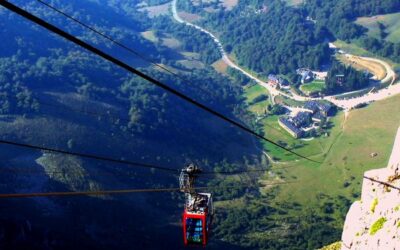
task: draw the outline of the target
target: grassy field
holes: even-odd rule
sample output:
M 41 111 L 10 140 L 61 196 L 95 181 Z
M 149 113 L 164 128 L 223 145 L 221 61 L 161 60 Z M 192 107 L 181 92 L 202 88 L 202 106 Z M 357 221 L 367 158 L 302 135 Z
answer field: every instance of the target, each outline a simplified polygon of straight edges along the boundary
M 374 55 L 370 52 L 353 43 L 347 43 L 344 41 L 338 40 L 333 43 L 337 46 L 337 47 L 343 50 L 347 53 L 360 56 L 372 56 Z
M 393 144 L 396 131 L 400 123 L 400 95 L 372 104 L 366 108 L 352 111 L 345 122 L 343 114 L 340 114 L 334 118 L 336 126 L 332 130 L 330 137 L 320 139 L 321 145 L 323 149 L 322 153 L 311 157 L 311 158 L 322 162 L 322 164 L 313 163 L 305 160 L 300 160 L 282 165 L 290 168 L 283 170 L 278 170 L 284 178 L 288 180 L 296 179 L 299 183 L 294 183 L 281 187 L 278 197 L 276 198 L 276 202 L 295 201 L 303 205 L 314 206 L 318 206 L 318 201 L 315 197 L 320 193 L 335 197 L 341 195 L 353 200 L 360 191 L 363 173 L 367 170 L 377 168 L 385 167 L 389 158 Z M 295 151 L 303 154 L 310 155 L 315 149 L 314 143 L 310 141 L 310 145 Z M 374 152 L 378 153 L 377 157 L 371 158 L 370 154 Z M 273 168 L 283 168 L 281 164 L 275 164 Z M 350 185 L 343 185 L 346 181 Z
M 212 64 L 212 67 L 218 72 L 223 74 L 227 74 L 228 65 L 221 59 L 217 61 Z
M 288 98 L 283 96 L 276 96 L 275 99 L 275 103 L 287 106 L 296 107 L 300 107 L 304 105 L 304 102 L 298 101 L 291 99 Z
M 176 57 L 177 62 L 179 63 L 189 70 L 194 69 L 201 69 L 206 66 L 201 62 L 199 54 L 182 50 L 181 46 L 181 42 L 177 39 L 168 34 L 162 33 L 158 33 L 158 37 L 153 30 L 149 30 L 141 33 L 142 37 L 152 42 L 169 48 L 175 52 L 175 55 L 169 54 L 168 57 Z M 163 65 L 166 67 L 175 72 L 179 72 L 177 70 L 170 67 Z
M 141 36 L 146 39 L 156 44 L 162 44 L 162 45 L 172 49 L 179 49 L 181 45 L 180 41 L 173 37 L 167 34 L 163 34 L 161 37 L 157 37 L 154 31 L 152 30 L 147 30 L 149 31 L 141 32 Z
M 297 6 L 303 3 L 305 1 L 303 0 L 285 0 L 285 1 L 288 5 L 289 6 Z
M 205 68 L 205 65 L 201 62 L 197 60 L 178 60 L 177 62 L 181 64 L 187 68 L 188 69 L 201 69 Z
M 147 12 L 148 16 L 151 18 L 153 18 L 162 15 L 168 15 L 169 13 L 169 9 L 170 3 L 154 6 L 145 7 L 138 10 L 140 11 Z
M 341 133 L 344 120 L 344 113 L 340 113 L 330 119 L 331 125 L 330 135 L 326 137 L 322 136 L 311 140 L 303 140 L 295 139 L 278 124 L 278 116 L 270 116 L 262 120 L 263 130 L 267 137 L 275 142 L 282 141 L 289 147 L 298 153 L 312 158 L 319 161 L 323 160 L 324 156 L 329 150 Z M 279 148 L 268 143 L 264 143 L 264 149 L 268 152 L 270 156 L 282 162 L 292 162 L 289 164 L 295 163 L 298 157 Z
M 179 49 L 181 45 L 181 42 L 178 40 L 172 37 L 166 37 L 162 38 L 162 45 L 163 45 L 171 49 Z
M 397 68 L 395 67 L 400 67 L 400 64 L 394 62 L 387 58 L 382 57 L 375 55 L 372 53 L 366 50 L 354 42 L 348 43 L 344 41 L 338 40 L 333 43 L 337 46 L 337 47 L 343 50 L 347 53 L 352 54 L 357 56 L 361 56 L 372 57 L 380 59 L 385 61 L 391 65 L 392 67 Z
M 400 38 L 400 22 L 398 21 L 400 17 L 400 13 L 395 13 L 393 14 L 381 15 L 369 17 L 361 17 L 356 20 L 356 23 L 368 29 L 368 35 L 380 39 L 380 34 L 379 23 L 383 24 L 385 27 L 384 31 L 387 35 L 384 39 L 391 42 L 398 42 Z
M 149 30 L 148 31 L 142 32 L 141 33 L 142 37 L 154 43 L 158 43 L 159 39 L 156 36 L 154 32 L 155 31 Z
M 272 170 L 259 180 L 260 185 L 284 180 L 287 184 L 272 188 L 267 186 L 259 189 L 263 196 L 256 202 L 271 207 L 281 212 L 270 214 L 266 220 L 272 220 L 283 225 L 276 230 L 268 230 L 261 232 L 251 232 L 245 237 L 263 239 L 280 235 L 284 238 L 287 228 L 284 221 L 293 221 L 300 220 L 300 223 L 309 223 L 305 216 L 311 216 L 315 218 L 329 218 L 321 222 L 326 227 L 335 228 L 339 233 L 342 229 L 345 217 L 351 202 L 358 199 L 361 191 L 362 177 L 364 172 L 370 169 L 385 167 L 389 158 L 393 144 L 396 131 L 400 123 L 400 95 L 374 103 L 365 108 L 352 111 L 346 119 L 342 112 L 332 119 L 334 126 L 331 130 L 330 137 L 320 138 L 307 142 L 307 145 L 295 151 L 322 163 L 316 163 L 289 156 L 270 146 L 266 145 L 271 155 L 284 158 L 292 161 L 273 163 Z M 276 128 L 276 117 L 269 117 L 264 121 L 275 128 L 264 127 L 266 135 L 271 139 L 285 141 L 289 145 L 295 141 Z M 372 152 L 376 152 L 377 156 L 373 158 L 369 156 Z M 326 207 L 331 207 L 328 213 Z M 339 235 L 336 240 L 341 240 Z
M 179 12 L 180 17 L 184 20 L 190 22 L 195 22 L 201 19 L 201 16 L 199 15 L 186 12 Z
M 224 0 L 222 1 L 222 5 L 226 10 L 230 11 L 228 10 L 231 10 L 238 4 L 239 0 Z
M 248 104 L 252 102 L 256 98 L 264 94 L 265 95 L 269 96 L 269 94 L 267 90 L 263 87 L 257 84 L 244 88 L 246 101 Z M 263 114 L 268 104 L 270 104 L 270 97 L 267 98 L 269 99 L 250 105 L 249 106 L 249 110 L 252 112 L 256 114 Z
M 313 93 L 322 91 L 325 87 L 325 81 L 321 80 L 314 80 L 313 82 L 301 85 L 300 90 L 306 94 L 309 95 Z

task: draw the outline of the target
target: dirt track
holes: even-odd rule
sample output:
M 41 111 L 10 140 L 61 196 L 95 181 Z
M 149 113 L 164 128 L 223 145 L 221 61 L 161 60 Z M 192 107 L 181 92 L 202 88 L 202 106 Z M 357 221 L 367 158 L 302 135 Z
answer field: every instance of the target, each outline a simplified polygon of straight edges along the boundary
M 361 57 L 348 54 L 345 54 L 343 58 L 344 61 L 352 65 L 354 68 L 367 70 L 372 73 L 375 77 L 376 80 L 380 80 L 383 83 L 390 83 L 392 84 L 395 80 L 395 73 L 389 64 L 381 60 L 373 58 L 365 57 Z

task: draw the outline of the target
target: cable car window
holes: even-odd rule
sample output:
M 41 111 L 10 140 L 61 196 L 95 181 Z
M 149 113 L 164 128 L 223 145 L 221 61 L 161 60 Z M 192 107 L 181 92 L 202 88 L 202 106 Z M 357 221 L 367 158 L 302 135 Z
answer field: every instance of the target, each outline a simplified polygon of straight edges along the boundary
M 187 218 L 186 221 L 186 229 L 187 227 L 186 233 L 187 241 L 193 243 L 202 243 L 203 237 L 203 224 L 201 219 L 197 219 Z

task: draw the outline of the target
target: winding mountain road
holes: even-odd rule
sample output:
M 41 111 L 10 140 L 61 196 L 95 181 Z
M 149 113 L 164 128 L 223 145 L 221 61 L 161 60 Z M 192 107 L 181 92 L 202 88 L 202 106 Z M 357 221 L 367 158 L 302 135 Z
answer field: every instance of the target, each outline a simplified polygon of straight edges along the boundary
M 177 0 L 173 0 L 172 2 L 172 6 L 171 7 L 174 19 L 178 22 L 195 28 L 204 33 L 210 36 L 216 44 L 221 54 L 222 59 L 228 66 L 237 70 L 264 87 L 269 91 L 271 95 L 275 96 L 276 95 L 282 95 L 286 96 L 290 98 L 294 98 L 287 94 L 277 90 L 260 79 L 252 75 L 235 63 L 229 58 L 226 52 L 223 48 L 223 46 L 219 39 L 213 34 L 207 30 L 199 26 L 186 21 L 181 18 L 178 13 L 177 8 Z M 304 98 L 300 96 L 302 100 Z
M 368 60 L 380 63 L 384 66 L 387 71 L 387 74 L 384 80 L 392 79 L 392 83 L 388 88 L 380 90 L 374 93 L 369 93 L 359 97 L 345 100 L 338 100 L 335 95 L 321 98 L 314 98 L 302 96 L 292 92 L 291 95 L 276 89 L 267 83 L 251 74 L 231 60 L 223 47 L 223 45 L 215 35 L 209 31 L 197 25 L 184 20 L 180 17 L 177 8 L 177 0 L 173 0 L 171 6 L 172 13 L 175 20 L 180 23 L 193 27 L 211 37 L 216 44 L 221 54 L 222 60 L 230 67 L 236 69 L 268 90 L 272 97 L 273 98 L 278 95 L 284 96 L 291 99 L 298 101 L 321 100 L 323 99 L 331 102 L 337 106 L 342 108 L 346 111 L 348 111 L 360 104 L 381 100 L 394 95 L 400 94 L 400 84 L 394 84 L 396 77 L 395 73 L 388 63 L 378 59 L 368 58 Z

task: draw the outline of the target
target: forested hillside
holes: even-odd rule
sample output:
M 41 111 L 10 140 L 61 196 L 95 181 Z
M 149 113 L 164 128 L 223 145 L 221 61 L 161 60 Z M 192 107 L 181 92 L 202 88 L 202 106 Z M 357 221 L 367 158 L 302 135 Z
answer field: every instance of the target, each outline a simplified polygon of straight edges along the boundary
M 263 0 L 242 0 L 229 10 L 220 6 L 222 1 L 186 1 L 180 0 L 177 7 L 181 12 L 181 18 L 205 28 L 221 40 L 225 50 L 237 64 L 263 79 L 269 74 L 285 74 L 292 82 L 299 82 L 299 77 L 295 75 L 296 68 L 305 67 L 315 70 L 329 71 L 325 87 L 325 94 L 334 94 L 363 88 L 370 82 L 365 73 L 343 65 L 330 56 L 334 54 L 327 43 L 342 40 L 359 45 L 374 54 L 396 60 L 397 45 L 379 41 L 380 45 L 364 46 L 368 41 L 365 28 L 355 24 L 356 17 L 398 12 L 398 1 L 306 1 L 294 6 L 288 6 L 287 1 Z M 323 163 L 316 167 L 303 161 L 296 166 L 302 170 L 289 169 L 283 176 L 287 179 L 299 180 L 303 177 L 303 171 L 321 180 L 321 187 L 339 184 L 324 192 L 309 179 L 307 184 L 301 182 L 297 187 L 302 190 L 297 192 L 301 198 L 291 196 L 295 191 L 288 187 L 267 188 L 256 200 L 245 195 L 239 199 L 222 203 L 222 213 L 217 216 L 215 231 L 216 237 L 222 238 L 228 242 L 252 249 L 316 249 L 340 239 L 344 217 L 352 200 L 359 198 L 359 191 L 353 191 L 353 187 L 359 185 L 359 180 L 349 172 L 365 167 L 364 163 L 354 166 L 347 159 L 351 156 L 340 151 L 337 156 L 331 150 L 334 145 L 343 141 L 344 119 L 343 123 L 332 125 L 340 131 L 340 136 L 321 156 Z M 227 73 L 246 85 L 249 81 L 238 71 L 228 68 Z M 352 130 L 346 136 L 369 138 L 369 132 L 362 135 Z M 355 148 L 353 138 L 347 145 L 339 144 L 343 151 Z M 295 162 L 273 163 L 279 170 L 282 166 L 291 168 Z M 323 168 L 331 173 L 337 170 L 335 177 L 322 175 Z M 272 134 L 276 127 L 269 126 L 264 129 Z M 270 179 L 276 178 L 275 171 L 269 174 Z M 342 74 L 347 76 L 340 81 L 337 76 Z M 366 158 L 355 152 L 353 156 Z M 201 37 L 201 31 L 194 38 Z M 335 158 L 328 162 L 326 158 Z M 334 136 L 327 133 L 328 138 Z M 305 154 L 312 155 L 311 151 Z M 334 118 L 340 118 L 342 114 Z
M 0 7 L 0 138 L 38 145 L 181 169 L 186 163 L 195 162 L 205 169 L 227 172 L 236 170 L 268 168 L 270 164 L 256 139 L 139 78 L 95 56 Z M 287 75 L 293 84 L 300 81 L 295 69 L 305 67 L 317 70 L 331 66 L 326 86 L 327 93 L 331 94 L 361 88 L 368 82 L 365 75 L 332 60 L 328 43 L 337 39 L 355 43 L 374 53 L 400 62 L 400 44 L 367 36 L 366 29 L 355 23 L 357 17 L 400 12 L 399 2 L 395 0 L 380 1 L 368 0 L 312 0 L 292 6 L 281 0 L 241 0 L 231 8 L 222 8 L 219 1 L 194 1 L 178 0 L 178 6 L 195 22 L 211 31 L 221 40 L 232 59 L 264 79 L 271 73 Z M 36 1 L 12 0 L 16 4 L 148 74 L 241 123 L 257 128 L 254 115 L 248 113 L 243 85 L 250 86 L 250 80 L 238 71 L 228 68 L 224 74 L 217 73 L 211 65 L 222 56 L 210 37 L 194 28 L 174 21 L 168 8 L 162 7 L 170 0 L 94 0 L 46 1 L 123 43 L 150 60 L 143 60 L 53 11 Z M 20 200 L 3 200 L 0 209 L 0 249 L 182 249 L 180 225 L 183 197 L 179 192 L 150 194 L 72 198 L 47 198 Z M 294 161 L 273 171 L 236 175 L 207 175 L 197 184 L 210 186 L 215 198 L 217 209 L 209 249 L 315 249 L 339 239 L 343 220 L 352 199 L 357 199 L 359 194 L 353 190 L 356 183 L 347 166 L 336 170 L 345 176 L 334 184 L 347 188 L 344 195 L 336 190 L 327 195 L 319 191 L 319 186 L 311 186 L 306 198 L 313 201 L 312 205 L 304 205 L 292 200 L 291 192 L 283 200 L 279 195 L 282 190 L 291 191 L 291 186 L 268 186 L 268 182 L 303 181 L 300 171 L 315 174 L 316 165 L 299 167 L 303 162 Z M 0 145 L 0 177 L 3 193 L 169 187 L 178 186 L 177 175 L 152 169 L 141 169 L 67 156 Z M 278 142 L 298 150 L 310 142 L 288 143 L 284 135 Z M 331 161 L 324 161 L 329 172 L 337 162 L 347 164 L 347 155 Z M 327 126 L 339 131 L 342 124 L 336 116 Z M 149 62 L 157 62 L 181 77 L 176 77 Z M 275 105 L 267 116 L 274 118 L 281 106 Z M 266 92 L 251 101 L 270 100 Z M 338 86 L 338 74 L 346 74 L 346 80 Z M 266 135 L 277 130 L 269 125 Z M 292 173 L 292 165 L 297 167 L 297 175 Z M 332 136 L 333 143 L 341 142 Z
M 327 35 L 324 29 L 317 29 L 312 22 L 306 22 L 306 17 L 304 13 L 298 9 L 291 8 L 287 8 L 284 2 L 278 1 L 239 1 L 239 4 L 231 11 L 220 10 L 214 13 L 205 12 L 202 5 L 202 8 L 191 5 L 192 1 L 180 1 L 180 7 L 205 16 L 205 18 L 201 20 L 201 24 L 215 31 L 223 42 L 228 53 L 232 53 L 239 63 L 258 73 L 274 73 L 291 74 L 293 79 L 295 70 L 300 67 L 309 67 L 317 69 L 329 60 L 330 52 L 327 45 L 324 41 Z
M 304 8 L 317 22 L 317 26 L 322 27 L 326 27 L 334 37 L 344 40 L 349 41 L 353 39 L 357 39 L 356 43 L 368 50 L 380 56 L 389 58 L 394 61 L 400 62 L 400 43 L 396 42 L 394 43 L 366 36 L 367 29 L 355 23 L 355 21 L 358 17 L 367 16 L 371 16 L 381 14 L 395 13 L 400 11 L 400 2 L 397 0 L 373 1 L 343 0 L 339 1 L 331 0 L 326 1 L 312 0 L 307 2 Z
M 203 17 L 197 22 L 217 34 L 225 46 L 226 51 L 240 64 L 258 73 L 264 73 L 287 74 L 291 80 L 296 80 L 294 72 L 297 68 L 308 67 L 317 70 L 329 63 L 331 54 L 328 48 L 328 41 L 333 41 L 337 39 L 354 42 L 360 46 L 380 56 L 386 57 L 395 61 L 400 62 L 400 44 L 365 36 L 367 29 L 355 23 L 357 17 L 399 12 L 400 4 L 397 0 L 383 1 L 358 1 L 354 0 L 328 1 L 321 1 L 313 0 L 294 7 L 288 7 L 285 1 L 277 1 L 273 0 L 267 1 L 262 0 L 248 1 L 240 1 L 230 12 L 218 7 L 217 1 L 204 2 L 200 5 L 194 4 L 194 1 L 179 1 L 179 8 L 191 13 L 195 13 Z
M 335 60 L 333 62 L 330 70 L 325 81 L 326 87 L 325 93 L 329 94 L 333 94 L 352 91 L 360 89 L 365 88 L 365 83 L 368 83 L 369 75 L 365 74 L 365 72 L 360 72 Z M 346 76 L 341 79 L 338 79 L 338 75 Z
M 73 45 L 1 8 L 0 15 L 0 33 L 3 40 L 0 44 L 0 115 L 1 138 L 16 141 L 134 161 L 167 166 L 179 169 L 189 162 L 196 162 L 209 171 L 215 167 L 226 170 L 243 169 L 249 165 L 258 166 L 261 158 L 251 137 L 152 85 Z M 113 248 L 126 249 L 134 245 L 150 249 L 159 249 L 158 245 L 151 236 L 156 229 L 159 238 L 169 244 L 169 249 L 180 249 L 181 230 L 176 224 L 180 218 L 181 196 L 168 194 L 140 195 L 121 197 L 103 197 L 112 201 L 105 203 L 99 198 L 49 199 L 8 201 L 4 202 L 1 211 L 1 230 L 5 232 L 0 244 L 0 248 L 11 249 L 27 246 L 31 249 L 42 249 L 47 246 L 56 249 L 108 249 Z M 1 146 L 1 158 L 10 160 L 1 163 L 4 173 L 0 178 L 5 188 L 2 192 L 26 192 L 166 187 L 177 186 L 178 182 L 176 176 L 154 170 L 150 171 L 65 156 Z M 208 67 L 189 71 L 181 65 L 178 69 L 184 75 L 181 79 L 153 67 L 148 62 L 143 61 L 77 25 L 34 1 L 13 1 L 17 4 L 125 61 L 197 100 L 234 119 L 246 122 L 248 115 L 242 107 L 241 88 Z M 52 1 L 53 5 L 63 9 L 75 17 L 118 39 L 156 62 L 170 63 L 173 52 L 169 48 L 153 44 L 139 34 L 149 28 L 150 22 L 144 13 L 137 11 L 136 5 L 140 1 L 130 1 L 121 5 L 119 1 L 77 1 Z M 240 196 L 241 189 L 240 185 L 227 192 L 232 197 Z M 17 205 L 19 209 L 12 210 Z

